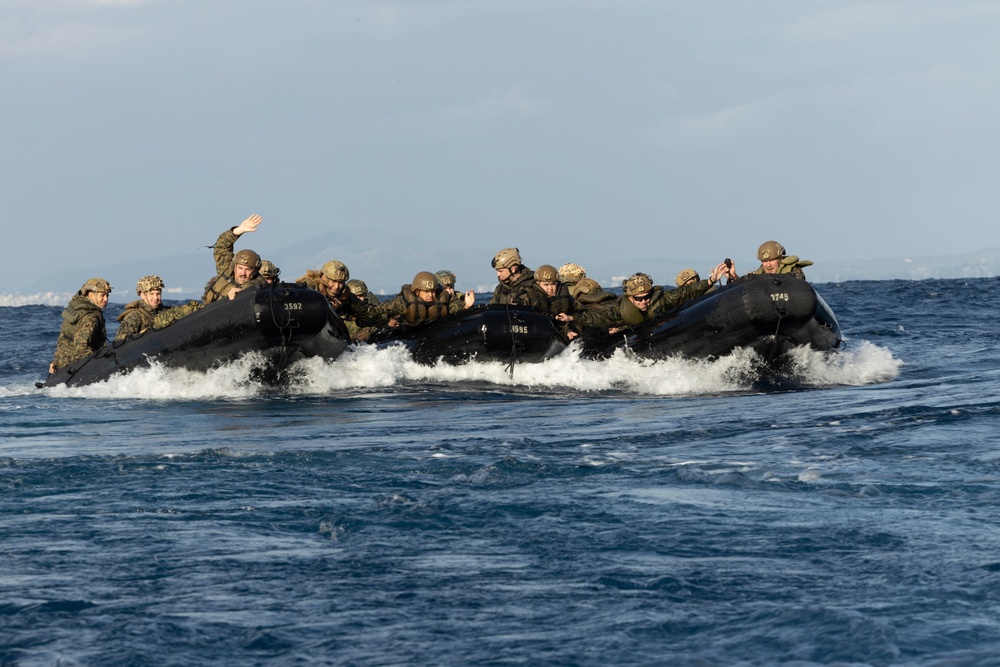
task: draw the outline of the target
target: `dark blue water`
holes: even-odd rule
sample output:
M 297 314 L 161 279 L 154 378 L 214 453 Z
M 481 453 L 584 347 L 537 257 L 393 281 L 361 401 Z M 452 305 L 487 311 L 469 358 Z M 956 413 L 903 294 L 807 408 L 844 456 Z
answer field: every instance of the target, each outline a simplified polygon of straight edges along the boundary
M 55 346 L 60 307 L 3 308 L 0 320 L 0 665 L 873 665 L 1000 665 L 1000 355 L 995 320 L 1000 278 L 980 281 L 854 282 L 818 286 L 848 336 L 848 351 L 833 359 L 801 354 L 793 382 L 766 390 L 752 380 L 752 360 L 741 354 L 715 362 L 589 362 L 573 354 L 508 373 L 499 365 L 421 368 L 394 351 L 359 350 L 333 362 L 305 366 L 298 386 L 278 395 L 247 382 L 240 363 L 207 375 L 154 369 L 90 388 L 35 390 Z

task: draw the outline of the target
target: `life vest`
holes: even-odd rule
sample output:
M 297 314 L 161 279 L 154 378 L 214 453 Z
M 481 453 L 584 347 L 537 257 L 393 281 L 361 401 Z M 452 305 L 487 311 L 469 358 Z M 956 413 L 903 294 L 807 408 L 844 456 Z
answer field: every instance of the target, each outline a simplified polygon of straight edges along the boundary
M 102 348 L 107 342 L 107 336 L 105 322 L 102 309 L 97 306 L 81 294 L 77 293 L 64 310 L 62 314 L 62 322 L 57 342 L 57 347 L 54 363 L 57 368 L 64 366 Z M 89 314 L 97 315 L 98 325 L 92 332 L 85 344 L 85 349 L 79 349 L 75 347 L 75 334 L 80 325 L 82 319 Z
M 206 283 L 203 301 L 206 304 L 211 303 L 227 295 L 231 290 L 239 288 L 232 278 L 225 274 L 221 274 L 212 278 Z
M 411 325 L 425 321 L 431 321 L 449 314 L 449 303 L 451 299 L 451 294 L 444 290 L 439 290 L 435 302 L 426 302 L 418 298 L 408 285 L 402 285 L 401 294 L 404 300 L 405 308 L 403 315 L 404 320 Z
M 651 292 L 651 298 L 647 310 L 643 311 L 636 307 L 634 303 L 625 295 L 621 296 L 619 309 L 623 320 L 628 324 L 632 326 L 636 326 L 642 324 L 655 312 L 655 304 L 662 298 L 663 288 L 656 285 Z
M 127 315 L 132 312 L 136 312 L 140 318 L 141 325 L 139 331 L 145 330 L 153 325 L 155 316 L 159 311 L 165 308 L 161 305 L 155 310 L 151 309 L 141 300 L 137 300 L 127 304 L 122 313 L 117 316 L 116 321 L 123 322 Z

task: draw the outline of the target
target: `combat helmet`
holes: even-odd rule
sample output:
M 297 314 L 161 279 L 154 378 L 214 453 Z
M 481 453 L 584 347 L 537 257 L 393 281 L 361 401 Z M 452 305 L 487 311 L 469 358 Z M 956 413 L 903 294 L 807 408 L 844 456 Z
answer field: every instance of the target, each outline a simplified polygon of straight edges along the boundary
M 456 277 L 454 273 L 448 270 L 441 270 L 435 274 L 440 285 L 445 288 L 454 287 L 456 283 Z
M 370 291 L 364 281 L 357 279 L 353 279 L 346 282 L 348 289 L 357 296 L 364 296 Z
M 695 269 L 687 268 L 678 273 L 675 279 L 676 285 L 679 287 L 684 285 L 689 281 L 693 279 L 697 282 L 701 278 Z
M 622 283 L 623 290 L 626 295 L 631 296 L 651 291 L 653 287 L 652 279 L 648 274 L 642 273 L 636 273 L 631 276 Z
M 90 292 L 106 293 L 109 294 L 112 292 L 112 286 L 106 279 L 100 278 L 89 278 L 80 289 L 79 293 L 84 296 Z
M 246 266 L 253 268 L 260 269 L 262 261 L 260 255 L 253 251 L 254 250 L 244 249 L 234 255 L 234 264 Z
M 567 263 L 560 267 L 558 273 L 559 281 L 569 285 L 573 285 L 577 283 L 581 280 L 586 277 L 586 269 L 580 265 L 573 263 Z
M 534 272 L 534 277 L 536 282 L 558 282 L 559 278 L 558 271 L 552 265 L 540 265 Z
M 574 297 L 581 295 L 599 292 L 602 291 L 602 287 L 596 280 L 586 277 L 581 279 L 569 290 Z
M 345 264 L 337 260 L 331 260 L 324 264 L 320 272 L 327 278 L 334 281 L 347 282 L 350 278 L 349 271 Z
M 137 283 L 136 291 L 137 295 L 141 295 L 143 293 L 156 290 L 162 291 L 165 287 L 164 283 L 160 277 L 155 275 L 148 275 L 141 278 Z
M 514 247 L 509 247 L 503 249 L 497 253 L 491 263 L 492 267 L 497 270 L 504 269 L 508 269 L 521 264 L 521 259 L 518 248 Z
M 265 278 L 269 278 L 276 279 L 280 273 L 280 269 L 272 262 L 268 260 L 262 260 L 259 271 L 259 275 Z
M 758 260 L 763 261 L 778 259 L 785 256 L 786 252 L 783 246 L 775 240 L 764 242 L 759 248 L 757 254 Z
M 414 276 L 412 283 L 411 281 L 410 289 L 415 292 L 419 290 L 437 292 L 440 288 L 435 274 L 425 271 L 421 271 Z

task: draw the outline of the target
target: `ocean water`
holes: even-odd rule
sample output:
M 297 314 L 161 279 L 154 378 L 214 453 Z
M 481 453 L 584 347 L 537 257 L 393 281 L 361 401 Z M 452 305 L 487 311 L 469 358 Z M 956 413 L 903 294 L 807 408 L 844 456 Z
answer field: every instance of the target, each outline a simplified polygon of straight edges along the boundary
M 1000 279 L 879 281 L 818 285 L 847 336 L 847 351 L 830 357 L 804 351 L 787 382 L 756 383 L 752 355 L 738 353 L 711 363 L 681 360 L 647 363 L 620 356 L 601 362 L 583 360 L 572 351 L 539 365 L 419 367 L 398 351 L 357 348 L 335 362 L 304 364 L 293 387 L 277 393 L 245 381 L 247 364 L 238 362 L 205 375 L 153 368 L 91 387 L 36 390 L 53 352 L 61 307 L 0 307 L 0 665 L 888 665 L 1000 665 L 1000 357 L 996 318 Z

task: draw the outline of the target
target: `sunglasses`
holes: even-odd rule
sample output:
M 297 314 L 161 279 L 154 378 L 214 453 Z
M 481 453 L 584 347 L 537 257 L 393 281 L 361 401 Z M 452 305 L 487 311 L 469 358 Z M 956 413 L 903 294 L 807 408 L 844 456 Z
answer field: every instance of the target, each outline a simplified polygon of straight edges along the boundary
M 632 298 L 636 301 L 647 301 L 651 299 L 651 293 L 648 293 L 644 295 L 633 295 Z

